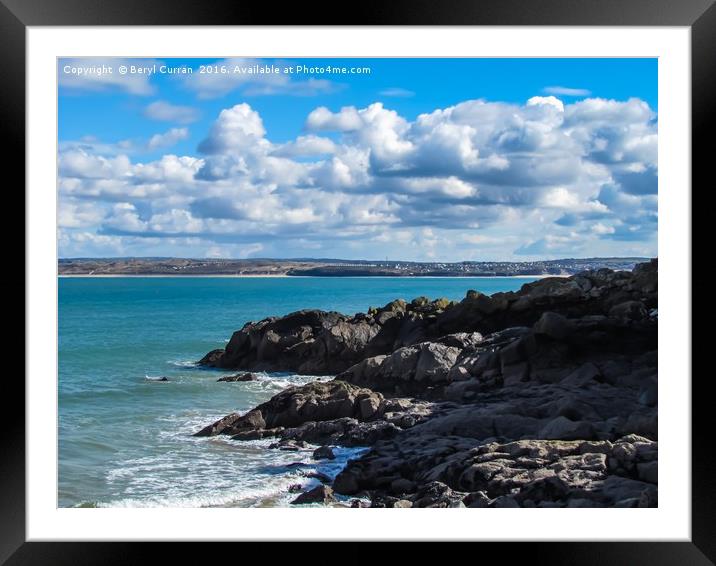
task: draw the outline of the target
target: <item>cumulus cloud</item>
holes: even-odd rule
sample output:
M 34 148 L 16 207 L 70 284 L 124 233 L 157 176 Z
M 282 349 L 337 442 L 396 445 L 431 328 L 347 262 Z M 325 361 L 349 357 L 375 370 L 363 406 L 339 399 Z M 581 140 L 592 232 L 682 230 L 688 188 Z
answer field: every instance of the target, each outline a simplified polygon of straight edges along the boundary
M 299 136 L 295 141 L 289 142 L 280 146 L 272 152 L 272 155 L 283 157 L 298 157 L 315 156 L 332 154 L 336 152 L 336 145 L 331 139 L 308 134 L 307 136 Z
M 120 178 L 129 173 L 131 166 L 131 162 L 127 156 L 122 155 L 115 157 L 107 157 L 91 154 L 81 149 L 74 149 L 60 153 L 58 160 L 58 169 L 61 176 L 69 178 L 96 179 L 113 179 Z
M 162 156 L 159 160 L 145 164 L 139 163 L 135 165 L 132 170 L 134 181 L 140 183 L 154 182 L 163 183 L 184 183 L 188 184 L 192 183 L 196 174 L 203 165 L 204 161 L 193 157 L 184 156 L 180 157 L 170 154 Z
M 235 105 L 231 108 L 222 110 L 218 118 L 212 126 L 208 137 L 199 144 L 199 151 L 206 154 L 216 154 L 244 150 L 256 144 L 264 143 L 263 138 L 266 132 L 261 118 L 258 113 L 245 103 Z
M 91 201 L 78 201 L 69 197 L 60 200 L 58 204 L 58 215 L 57 220 L 59 228 L 84 228 L 96 225 L 103 219 L 106 213 L 102 206 Z
M 313 131 L 338 131 L 343 132 L 359 130 L 363 123 L 357 109 L 352 106 L 343 108 L 335 114 L 325 107 L 319 107 L 312 111 L 307 117 L 305 125 L 306 129 Z
M 200 143 L 197 156 L 168 154 L 149 162 L 133 162 L 126 153 L 100 154 L 96 140 L 59 147 L 59 188 L 62 204 L 60 216 L 65 251 L 121 247 L 126 253 L 141 248 L 141 241 L 161 251 L 177 245 L 173 255 L 207 255 L 259 253 L 276 257 L 316 255 L 408 259 L 497 259 L 595 255 L 622 255 L 655 248 L 657 221 L 657 121 L 655 112 L 642 100 L 585 99 L 571 104 L 551 95 L 531 97 L 522 104 L 471 100 L 424 113 L 411 120 L 378 102 L 362 107 L 316 108 L 305 117 L 305 134 L 283 143 L 272 142 L 260 114 L 246 101 L 221 110 Z M 156 149 L 187 137 L 186 128 L 173 128 L 147 142 Z

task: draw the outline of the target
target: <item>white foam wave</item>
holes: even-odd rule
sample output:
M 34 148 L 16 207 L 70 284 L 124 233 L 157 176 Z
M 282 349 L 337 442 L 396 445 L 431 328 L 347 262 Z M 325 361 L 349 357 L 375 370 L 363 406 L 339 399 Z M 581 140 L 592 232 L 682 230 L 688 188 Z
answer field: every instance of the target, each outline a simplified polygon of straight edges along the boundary
M 198 364 L 196 360 L 167 360 L 167 364 L 178 367 L 185 368 L 189 368 L 198 367 Z
M 289 492 L 289 486 L 299 483 L 304 491 L 319 484 L 318 479 L 305 477 L 305 472 L 313 470 L 333 479 L 350 459 L 364 452 L 365 448 L 335 448 L 336 459 L 317 462 L 312 459 L 313 445 L 296 452 L 268 449 L 269 444 L 276 439 L 265 439 L 246 442 L 231 441 L 228 437 L 217 436 L 208 438 L 191 437 L 182 454 L 172 452 L 125 460 L 107 473 L 106 480 L 118 497 L 102 502 L 92 502 L 101 507 L 286 507 L 298 495 Z
M 157 382 L 168 382 L 168 379 L 163 376 L 151 376 L 147 374 L 146 373 L 144 378 L 146 381 Z

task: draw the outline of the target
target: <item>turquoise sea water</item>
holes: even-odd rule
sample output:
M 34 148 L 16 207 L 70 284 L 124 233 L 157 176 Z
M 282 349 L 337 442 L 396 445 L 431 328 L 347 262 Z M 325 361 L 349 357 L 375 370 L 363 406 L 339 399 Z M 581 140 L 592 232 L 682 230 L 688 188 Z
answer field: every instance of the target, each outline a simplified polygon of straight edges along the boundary
M 327 464 L 313 462 L 310 450 L 295 453 L 266 449 L 270 441 L 238 443 L 223 437 L 197 438 L 190 435 L 206 425 L 232 411 L 246 411 L 291 384 L 304 383 L 315 378 L 288 374 L 262 374 L 260 381 L 245 383 L 216 383 L 218 378 L 233 372 L 203 369 L 192 365 L 209 350 L 224 346 L 229 337 L 246 322 L 311 307 L 353 314 L 401 297 L 409 300 L 419 295 L 462 299 L 469 288 L 491 293 L 518 289 L 532 278 L 264 278 L 122 277 L 118 278 L 59 278 L 59 441 L 58 506 L 259 506 L 287 504 L 295 495 L 286 492 L 293 483 L 311 484 L 301 473 L 315 469 L 333 476 L 356 450 L 338 450 L 338 459 Z M 168 376 L 169 382 L 151 381 L 160 376 Z M 300 461 L 305 466 L 289 466 Z

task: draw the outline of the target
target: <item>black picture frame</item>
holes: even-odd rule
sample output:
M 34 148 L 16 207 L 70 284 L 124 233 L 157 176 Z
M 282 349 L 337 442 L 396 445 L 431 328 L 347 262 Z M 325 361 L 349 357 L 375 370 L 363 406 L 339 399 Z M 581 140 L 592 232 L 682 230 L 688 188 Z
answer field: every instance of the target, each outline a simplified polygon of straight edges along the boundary
M 18 183 L 24 184 L 24 168 L 25 134 L 25 34 L 27 26 L 100 25 L 433 25 L 684 26 L 691 28 L 692 84 L 692 186 L 707 185 L 707 162 L 712 159 L 707 138 L 713 129 L 716 97 L 716 7 L 713 0 L 453 0 L 438 3 L 434 0 L 363 1 L 343 8 L 327 2 L 284 4 L 279 8 L 265 2 L 234 0 L 193 1 L 129 0 L 0 0 L 0 57 L 2 73 L 0 115 L 6 144 L 5 158 L 19 174 Z M 707 389 L 711 375 L 702 375 L 703 379 L 692 379 L 692 537 L 690 542 L 668 542 L 492 543 L 490 549 L 518 563 L 522 559 L 541 564 L 695 564 L 716 564 L 716 461 L 709 439 L 711 404 Z M 6 373 L 4 384 L 4 413 L 0 462 L 0 562 L 14 566 L 22 564 L 131 564 L 147 559 L 147 543 L 47 543 L 25 542 L 25 430 L 24 385 L 16 374 Z M 335 560 L 354 561 L 378 552 L 384 560 L 395 551 L 362 549 L 355 552 L 342 549 L 332 555 Z M 180 562 L 199 562 L 208 559 L 205 546 L 183 544 L 180 550 Z M 179 553 L 163 544 L 157 549 L 167 558 Z M 692 295 L 705 283 L 695 281 Z M 18 185 L 6 185 L 6 190 L 17 191 Z M 212 561 L 219 559 L 212 548 Z M 17 204 L 24 211 L 24 201 Z

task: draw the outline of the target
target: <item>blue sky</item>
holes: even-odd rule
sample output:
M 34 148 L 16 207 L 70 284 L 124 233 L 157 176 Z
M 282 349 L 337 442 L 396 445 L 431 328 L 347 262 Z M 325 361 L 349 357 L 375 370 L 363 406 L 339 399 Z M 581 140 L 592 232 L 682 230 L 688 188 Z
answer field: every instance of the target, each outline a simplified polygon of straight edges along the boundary
M 59 239 L 61 256 L 325 257 L 433 260 L 527 259 L 605 255 L 656 255 L 657 209 L 656 205 L 657 59 L 288 59 L 280 60 L 166 59 L 160 60 L 76 59 L 59 61 Z M 328 68 L 369 68 L 361 74 L 322 72 Z M 119 73 L 122 66 L 146 67 L 154 73 Z M 280 73 L 247 74 L 257 67 L 274 66 Z M 219 72 L 199 74 L 201 64 Z M 193 68 L 192 75 L 165 72 Z M 96 73 L 102 64 L 113 73 Z

